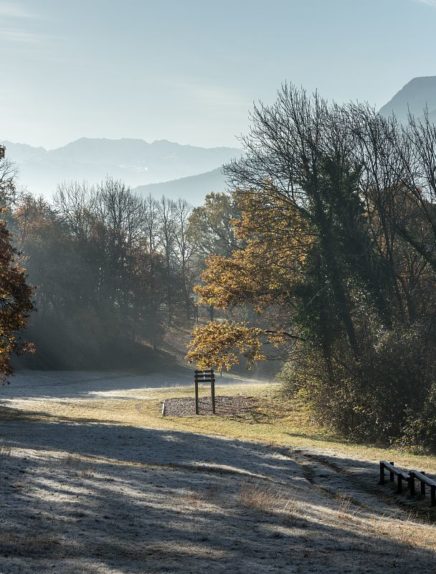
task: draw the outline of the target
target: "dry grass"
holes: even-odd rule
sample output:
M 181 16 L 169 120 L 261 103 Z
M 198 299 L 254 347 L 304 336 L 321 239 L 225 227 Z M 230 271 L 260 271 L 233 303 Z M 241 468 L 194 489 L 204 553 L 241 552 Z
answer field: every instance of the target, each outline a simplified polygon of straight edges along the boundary
M 351 521 L 355 519 L 357 513 L 357 509 L 353 505 L 352 499 L 349 495 L 345 495 L 339 494 L 338 497 L 339 502 L 339 506 L 337 512 L 337 518 L 341 521 Z
M 310 502 L 306 499 L 290 498 L 286 491 L 282 491 L 275 486 L 271 487 L 252 483 L 246 483 L 241 485 L 239 496 L 239 503 L 242 507 L 263 515 L 273 515 L 277 517 L 282 525 L 287 528 L 305 527 L 309 523 L 318 524 L 332 530 L 345 527 L 348 532 L 374 540 L 379 540 L 380 552 L 384 545 L 394 542 L 415 550 L 436 551 L 435 529 L 433 525 L 422 522 L 413 514 L 401 519 L 382 514 L 378 514 L 363 508 L 353 500 L 351 496 L 338 494 L 336 502 L 332 502 L 331 507 Z
M 161 417 L 161 406 L 162 400 L 174 397 L 191 397 L 194 393 L 186 387 L 135 391 L 134 398 L 106 398 L 51 400 L 14 401 L 14 405 L 26 412 L 26 416 L 46 420 L 56 420 L 91 421 L 150 428 L 192 432 L 223 436 L 235 439 L 259 441 L 273 445 L 296 448 L 307 448 L 326 451 L 341 456 L 370 461 L 376 461 L 387 458 L 406 468 L 424 469 L 430 473 L 436 473 L 436 457 L 429 455 L 416 455 L 404 450 L 364 445 L 349 442 L 317 426 L 306 407 L 298 401 L 285 400 L 280 396 L 278 384 L 244 384 L 221 387 L 217 386 L 217 394 L 253 396 L 256 400 L 256 406 L 248 412 L 242 413 L 238 416 L 167 417 Z
M 250 483 L 242 483 L 239 494 L 239 502 L 243 507 L 252 509 L 263 512 L 272 512 L 290 515 L 294 514 L 298 508 L 298 504 L 296 500 L 292 498 L 285 497 L 274 487 Z
M 362 519 L 357 512 L 351 520 L 363 531 L 371 536 L 380 538 L 381 542 L 388 540 L 398 543 L 410 548 L 426 550 L 436 552 L 435 530 L 434 526 L 419 521 L 412 512 L 407 518 L 395 519 L 391 517 L 382 515 L 373 515 L 369 518 Z M 343 515 L 340 519 L 344 520 Z
M 4 445 L 0 445 L 0 457 L 10 456 L 11 454 L 11 447 L 9 446 Z

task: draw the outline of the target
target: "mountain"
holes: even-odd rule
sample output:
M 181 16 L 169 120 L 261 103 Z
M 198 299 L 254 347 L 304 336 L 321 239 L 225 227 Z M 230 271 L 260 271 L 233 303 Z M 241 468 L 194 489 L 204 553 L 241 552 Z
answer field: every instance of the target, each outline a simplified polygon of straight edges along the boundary
M 143 196 L 147 196 L 150 194 L 157 199 L 163 196 L 175 200 L 180 198 L 184 199 L 194 206 L 200 205 L 203 201 L 206 194 L 212 192 L 222 192 L 226 190 L 226 186 L 225 177 L 221 168 L 220 168 L 197 175 L 160 183 L 139 186 L 132 191 Z
M 413 79 L 409 82 L 384 106 L 380 109 L 380 113 L 385 116 L 394 114 L 400 122 L 407 122 L 409 110 L 414 116 L 418 118 L 423 116 L 425 108 L 428 108 L 430 118 L 436 123 L 436 76 L 430 76 L 428 77 L 418 77 Z
M 240 149 L 224 147 L 206 148 L 174 143 L 164 140 L 160 140 L 149 143 L 139 139 L 121 139 L 117 140 L 83 138 L 53 150 L 5 141 L 1 142 L 7 147 L 7 157 L 17 165 L 20 185 L 35 193 L 51 196 L 60 182 L 74 180 L 96 183 L 109 176 L 122 180 L 131 187 L 182 178 L 215 170 L 223 164 L 240 155 Z

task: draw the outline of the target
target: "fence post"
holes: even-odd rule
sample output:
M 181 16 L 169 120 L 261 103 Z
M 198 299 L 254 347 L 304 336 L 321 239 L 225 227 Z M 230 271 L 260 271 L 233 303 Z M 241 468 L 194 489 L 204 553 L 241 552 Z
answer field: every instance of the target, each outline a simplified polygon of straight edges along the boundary
M 402 475 L 398 474 L 397 477 L 397 493 L 401 493 L 402 491 Z
M 415 475 L 413 471 L 410 471 L 408 480 L 408 484 L 410 492 L 410 495 L 413 496 L 415 495 Z
M 436 486 L 433 485 L 429 488 L 431 488 L 431 506 L 436 506 Z
M 390 482 L 394 482 L 394 472 L 390 470 Z M 394 466 L 394 462 L 390 462 L 391 465 Z
M 385 483 L 385 478 L 384 471 L 385 467 L 383 461 L 380 461 L 380 478 L 379 483 L 380 485 L 384 485 Z
M 420 491 L 422 496 L 425 496 L 425 486 L 426 486 L 424 482 L 422 480 L 421 482 L 421 486 Z M 421 474 L 425 474 L 425 472 L 423 471 L 421 471 Z

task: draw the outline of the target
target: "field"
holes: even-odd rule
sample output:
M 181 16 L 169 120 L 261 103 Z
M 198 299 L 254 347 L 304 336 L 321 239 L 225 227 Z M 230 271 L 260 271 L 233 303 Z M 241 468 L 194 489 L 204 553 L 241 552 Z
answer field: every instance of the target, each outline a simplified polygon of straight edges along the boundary
M 436 474 L 436 458 L 348 443 L 320 429 L 300 404 L 282 400 L 278 385 L 229 378 L 220 380 L 218 396 L 252 396 L 253 406 L 248 411 L 221 416 L 161 417 L 161 406 L 164 399 L 192 396 L 189 373 L 180 372 L 139 375 L 88 373 L 23 374 L 2 392 L 0 427 L 0 472 L 1 506 L 0 573 L 9 574 L 21 572 L 98 573 L 208 572 L 263 573 L 409 572 L 412 568 L 436 573 L 436 530 L 428 499 L 416 503 L 377 485 L 377 461 L 384 457 L 398 464 Z

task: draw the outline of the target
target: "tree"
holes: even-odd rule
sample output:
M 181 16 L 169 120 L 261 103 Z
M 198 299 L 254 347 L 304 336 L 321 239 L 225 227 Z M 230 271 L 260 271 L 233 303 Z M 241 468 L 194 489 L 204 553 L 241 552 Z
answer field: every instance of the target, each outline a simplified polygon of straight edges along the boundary
M 0 213 L 0 380 L 4 380 L 12 372 L 11 359 L 13 354 L 24 350 L 30 347 L 23 344 L 19 337 L 19 333 L 25 326 L 30 313 L 33 308 L 31 298 L 32 293 L 31 288 L 27 285 L 25 272 L 17 263 L 17 253 L 11 243 L 11 238 L 6 226 L 5 220 L 1 219 L 4 209 Z
M 244 308 L 245 322 L 229 321 L 222 323 L 216 322 L 197 328 L 188 352 L 188 358 L 202 366 L 208 364 L 227 369 L 240 361 L 232 346 L 238 341 L 237 348 L 249 361 L 258 360 L 266 355 L 260 351 L 262 341 L 273 345 L 300 338 L 298 334 L 292 334 L 293 291 L 300 280 L 313 239 L 311 230 L 294 208 L 276 196 L 275 190 L 267 185 L 257 192 L 237 190 L 234 194 L 234 200 L 241 218 L 233 221 L 233 232 L 237 246 L 229 256 L 213 255 L 206 259 L 206 267 L 202 274 L 202 283 L 195 288 L 202 304 L 229 311 L 234 316 L 237 309 Z M 251 327 L 246 324 L 248 317 Z
M 16 171 L 15 166 L 11 162 L 6 159 L 2 158 L 0 161 L 0 208 L 11 207 L 9 206 L 15 202 L 17 196 L 17 192 L 15 183 Z
M 190 215 L 188 233 L 191 241 L 196 247 L 196 251 L 201 260 L 210 255 L 222 255 L 229 256 L 238 245 L 232 222 L 239 216 L 238 211 L 232 196 L 226 193 L 210 193 L 206 197 L 203 205 L 193 209 Z
M 180 277 L 182 296 L 185 308 L 186 318 L 190 319 L 194 311 L 193 302 L 191 298 L 194 279 L 194 269 L 193 262 L 196 246 L 189 234 L 189 226 L 191 211 L 189 204 L 184 200 L 179 199 L 176 203 L 175 210 L 175 231 L 174 254 Z

